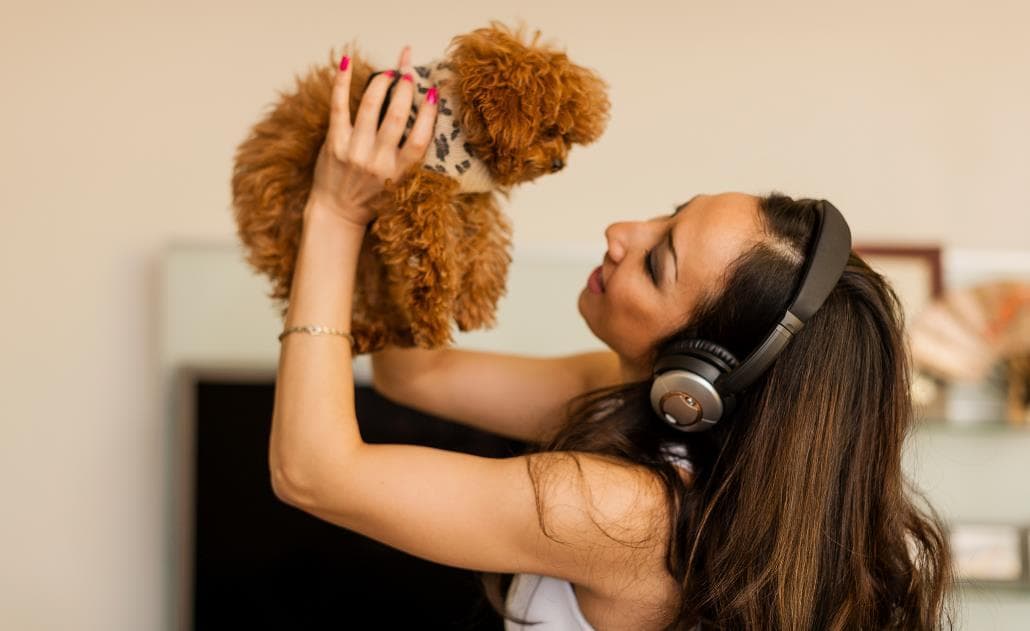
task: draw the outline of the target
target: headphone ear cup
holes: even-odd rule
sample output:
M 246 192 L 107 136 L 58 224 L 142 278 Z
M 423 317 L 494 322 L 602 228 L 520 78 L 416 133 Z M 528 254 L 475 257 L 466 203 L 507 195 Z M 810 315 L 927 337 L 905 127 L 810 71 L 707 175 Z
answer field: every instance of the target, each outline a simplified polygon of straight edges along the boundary
M 664 420 L 677 429 L 683 431 L 702 431 L 710 428 L 722 417 L 725 406 L 721 396 L 714 386 L 715 380 L 740 364 L 734 355 L 719 345 L 708 341 L 695 339 L 687 341 L 672 348 L 657 361 L 650 396 L 653 409 Z

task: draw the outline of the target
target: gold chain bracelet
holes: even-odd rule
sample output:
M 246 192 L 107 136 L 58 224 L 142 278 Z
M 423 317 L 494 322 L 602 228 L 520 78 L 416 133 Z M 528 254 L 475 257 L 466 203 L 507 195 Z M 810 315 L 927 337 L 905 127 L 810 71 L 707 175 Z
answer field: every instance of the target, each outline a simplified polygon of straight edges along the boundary
M 286 335 L 296 332 L 301 332 L 313 335 L 336 335 L 346 337 L 350 343 L 352 350 L 354 346 L 354 339 L 350 333 L 343 331 L 322 326 L 314 325 L 302 325 L 286 328 L 277 338 L 281 342 Z

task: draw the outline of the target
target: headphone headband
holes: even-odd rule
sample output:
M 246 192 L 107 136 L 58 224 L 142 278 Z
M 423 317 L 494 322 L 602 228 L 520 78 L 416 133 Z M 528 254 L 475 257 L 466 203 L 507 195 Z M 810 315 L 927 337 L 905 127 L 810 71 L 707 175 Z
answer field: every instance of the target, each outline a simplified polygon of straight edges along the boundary
M 830 201 L 818 200 L 816 206 L 818 217 L 813 249 L 806 259 L 801 275 L 800 287 L 797 294 L 780 320 L 770 333 L 742 363 L 738 368 L 725 375 L 715 384 L 720 393 L 731 395 L 744 389 L 764 373 L 794 334 L 798 332 L 823 303 L 842 275 L 851 251 L 851 234 L 848 224 L 838 209 Z

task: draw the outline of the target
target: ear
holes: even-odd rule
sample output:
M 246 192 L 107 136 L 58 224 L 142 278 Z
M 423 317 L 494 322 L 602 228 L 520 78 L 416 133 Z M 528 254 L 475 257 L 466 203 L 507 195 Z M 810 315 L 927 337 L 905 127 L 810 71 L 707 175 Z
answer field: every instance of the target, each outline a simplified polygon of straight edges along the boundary
M 551 51 L 522 43 L 521 27 L 516 33 L 494 20 L 491 25 L 454 38 L 446 55 L 457 78 L 455 89 L 463 104 L 460 122 L 476 154 L 502 172 L 517 170 L 525 148 L 536 140 L 542 120 L 554 117 L 558 111 L 543 111 L 561 91 L 560 76 L 550 64 Z
M 572 63 L 562 53 L 561 60 L 555 63 L 560 69 L 562 91 L 561 110 L 558 116 L 559 123 L 567 142 L 571 144 L 589 144 L 598 139 L 606 128 L 609 116 L 610 104 L 607 94 L 607 84 L 600 77 L 590 70 Z

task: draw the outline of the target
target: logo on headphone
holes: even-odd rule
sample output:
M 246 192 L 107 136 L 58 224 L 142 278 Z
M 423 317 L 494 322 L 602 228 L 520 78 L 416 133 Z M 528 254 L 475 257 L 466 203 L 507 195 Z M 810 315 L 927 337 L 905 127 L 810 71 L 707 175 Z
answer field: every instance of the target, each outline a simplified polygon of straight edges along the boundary
M 691 425 L 703 417 L 703 407 L 694 397 L 682 392 L 673 391 L 665 394 L 661 397 L 659 406 L 667 420 L 673 424 L 684 425 Z

